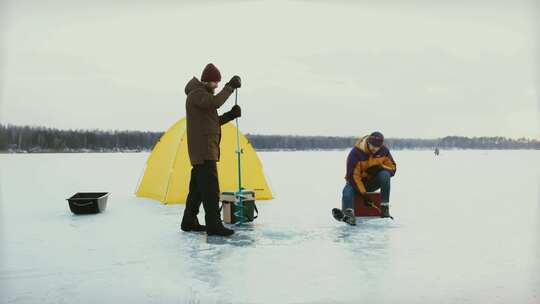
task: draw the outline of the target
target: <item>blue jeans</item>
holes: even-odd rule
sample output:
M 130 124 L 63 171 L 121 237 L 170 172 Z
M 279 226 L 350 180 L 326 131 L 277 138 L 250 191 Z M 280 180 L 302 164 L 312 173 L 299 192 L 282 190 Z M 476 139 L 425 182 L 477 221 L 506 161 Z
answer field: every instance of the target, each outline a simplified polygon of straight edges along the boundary
M 390 184 L 391 174 L 387 171 L 383 169 L 376 177 L 372 179 L 363 179 L 363 182 L 368 192 L 372 192 L 380 188 L 381 190 L 381 203 L 388 203 L 390 195 Z M 354 199 L 357 194 L 358 196 L 357 190 L 351 185 L 348 182 L 343 189 L 342 194 L 342 210 L 349 208 L 354 208 Z

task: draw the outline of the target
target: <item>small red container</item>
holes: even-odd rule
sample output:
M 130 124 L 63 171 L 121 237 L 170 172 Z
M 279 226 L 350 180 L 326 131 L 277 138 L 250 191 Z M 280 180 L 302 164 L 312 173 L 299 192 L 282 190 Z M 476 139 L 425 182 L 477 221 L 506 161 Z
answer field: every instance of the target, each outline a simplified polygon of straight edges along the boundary
M 380 210 L 380 206 L 381 198 L 380 193 L 376 192 L 378 193 L 367 193 L 370 199 L 374 204 L 376 208 L 371 207 L 365 204 L 364 203 L 363 199 L 360 195 L 355 196 L 354 205 L 355 216 L 374 216 L 378 217 L 381 215 Z

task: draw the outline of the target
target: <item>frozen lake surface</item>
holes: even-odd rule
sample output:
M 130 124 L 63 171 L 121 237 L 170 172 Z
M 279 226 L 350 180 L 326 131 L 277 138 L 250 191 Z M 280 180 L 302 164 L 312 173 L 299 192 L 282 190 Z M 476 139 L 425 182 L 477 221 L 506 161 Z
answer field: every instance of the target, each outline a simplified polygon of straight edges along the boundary
M 445 151 L 437 158 L 429 151 L 394 151 L 399 170 L 392 180 L 391 211 L 396 219 L 361 219 L 358 226 L 352 227 L 333 221 L 329 209 L 339 205 L 347 151 L 327 152 L 267 152 L 259 153 L 276 196 L 275 200 L 258 203 L 261 214 L 253 225 L 240 229 L 233 238 L 223 239 L 202 234 L 178 232 L 183 205 L 166 206 L 150 200 L 137 198 L 133 195 L 148 154 L 62 154 L 0 155 L 1 200 L 0 211 L 0 303 L 540 303 L 540 230 L 539 185 L 540 151 Z M 79 191 L 111 191 L 106 213 L 88 216 L 73 216 L 64 199 Z

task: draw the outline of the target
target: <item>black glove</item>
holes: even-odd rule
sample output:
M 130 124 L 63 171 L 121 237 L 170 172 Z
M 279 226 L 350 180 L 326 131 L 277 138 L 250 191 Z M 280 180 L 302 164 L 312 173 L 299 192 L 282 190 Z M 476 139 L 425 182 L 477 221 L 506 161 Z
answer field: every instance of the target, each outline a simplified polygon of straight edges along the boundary
M 233 88 L 233 89 L 237 89 L 241 87 L 241 78 L 238 76 L 236 75 L 231 78 L 231 80 L 225 85 L 227 85 Z
M 375 166 L 368 167 L 366 170 L 367 173 L 371 176 L 377 176 L 384 168 L 382 166 L 378 165 L 373 165 Z
M 234 105 L 228 113 L 231 120 L 241 117 L 241 109 L 239 105 Z
M 239 117 L 241 117 L 241 110 L 240 106 L 236 105 L 232 107 L 233 108 L 229 111 L 224 113 L 223 115 L 219 117 L 220 121 L 220 125 L 222 125 Z
M 364 205 L 369 206 L 371 206 L 373 203 L 370 199 L 368 195 L 366 194 L 368 193 L 361 193 L 360 195 L 362 198 Z

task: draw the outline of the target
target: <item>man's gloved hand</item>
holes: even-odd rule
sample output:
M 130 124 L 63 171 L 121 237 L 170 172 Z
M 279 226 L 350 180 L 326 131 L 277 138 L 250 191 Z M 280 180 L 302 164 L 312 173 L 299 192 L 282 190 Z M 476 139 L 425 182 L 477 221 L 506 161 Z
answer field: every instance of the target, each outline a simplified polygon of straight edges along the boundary
M 368 167 L 366 170 L 367 173 L 371 176 L 377 176 L 384 168 L 382 166 L 378 165 L 373 165 L 375 166 Z
M 361 193 L 360 195 L 362 198 L 364 205 L 369 206 L 371 206 L 373 203 L 370 199 L 367 193 Z
M 229 113 L 229 118 L 230 116 L 231 120 L 241 117 L 241 109 L 239 105 L 234 105 L 228 113 Z
M 220 117 L 220 124 L 222 125 L 239 117 L 241 117 L 241 110 L 240 106 L 236 105 L 232 107 L 232 108 L 230 111 L 226 112 L 221 116 Z
M 238 76 L 236 75 L 231 78 L 231 80 L 225 85 L 227 85 L 233 88 L 233 89 L 237 89 L 241 87 L 241 78 Z

